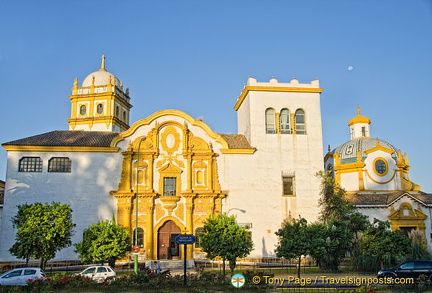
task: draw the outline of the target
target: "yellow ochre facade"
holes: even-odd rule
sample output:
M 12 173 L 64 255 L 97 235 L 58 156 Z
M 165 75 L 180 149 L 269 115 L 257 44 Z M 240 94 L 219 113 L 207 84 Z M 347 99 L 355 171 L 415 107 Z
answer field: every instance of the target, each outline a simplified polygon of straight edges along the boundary
M 130 129 L 120 135 L 117 141 L 122 141 L 127 139 L 139 129 L 148 127 L 143 136 L 138 136 L 128 143 L 127 151 L 122 152 L 123 158 L 121 177 L 118 190 L 111 191 L 117 200 L 117 219 L 118 223 L 128 228 L 133 236 L 136 225 L 135 213 L 136 214 L 135 197 L 138 193 L 138 227 L 144 231 L 143 245 L 146 259 L 155 259 L 160 258 L 162 249 L 158 240 L 159 230 L 167 221 L 172 221 L 182 233 L 195 234 L 196 229 L 203 226 L 202 221 L 209 216 L 222 212 L 222 199 L 225 195 L 220 186 L 217 170 L 217 155 L 209 144 L 200 137 L 196 137 L 188 127 L 189 121 L 196 124 L 204 124 L 179 111 L 171 110 L 165 110 L 157 113 L 148 119 L 139 121 Z M 176 121 L 167 121 L 152 125 L 156 119 L 163 120 L 167 115 L 185 119 L 186 123 L 182 124 Z M 176 184 L 169 194 L 164 181 L 168 178 Z M 179 257 L 183 254 L 178 252 L 171 256 L 170 251 L 167 258 Z M 190 249 L 186 255 L 190 260 L 193 255 Z M 218 138 L 215 133 L 210 132 L 208 136 Z M 171 240 L 173 236 L 169 239 L 170 244 L 175 245 Z M 210 129 L 203 129 L 205 133 Z

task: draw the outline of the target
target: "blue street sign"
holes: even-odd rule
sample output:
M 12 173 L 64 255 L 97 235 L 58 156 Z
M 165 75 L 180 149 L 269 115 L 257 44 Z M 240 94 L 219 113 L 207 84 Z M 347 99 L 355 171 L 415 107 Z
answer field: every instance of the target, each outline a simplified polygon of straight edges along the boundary
M 194 235 L 190 234 L 181 234 L 175 237 L 175 242 L 177 242 L 179 244 L 192 244 L 196 242 L 196 237 Z

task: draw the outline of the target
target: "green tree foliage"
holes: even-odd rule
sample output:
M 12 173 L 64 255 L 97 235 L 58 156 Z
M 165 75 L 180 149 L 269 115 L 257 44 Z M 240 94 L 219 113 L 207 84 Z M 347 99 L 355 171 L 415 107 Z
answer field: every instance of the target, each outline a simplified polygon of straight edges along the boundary
M 276 249 L 276 256 L 289 259 L 298 258 L 298 267 L 297 274 L 300 278 L 300 263 L 302 255 L 310 255 L 317 263 L 321 269 L 326 271 L 331 270 L 337 270 L 346 253 L 350 249 L 353 236 L 353 232 L 349 229 L 347 221 L 332 221 L 328 224 L 318 223 L 308 224 L 304 217 L 298 220 L 292 219 L 285 221 L 280 229 L 276 233 L 279 239 L 278 245 Z
M 326 172 L 321 171 L 317 173 L 317 177 L 321 179 L 321 197 L 319 201 L 319 204 L 321 208 L 319 219 L 322 222 L 326 224 L 333 220 L 345 220 L 349 218 L 349 215 L 355 212 L 355 207 L 346 197 L 346 192 L 339 184 L 335 183 L 333 178 L 328 171 Z
M 326 271 L 337 271 L 340 264 L 348 251 L 350 251 L 354 233 L 350 230 L 348 221 L 334 220 L 326 224 L 316 223 L 309 226 L 311 238 L 316 238 L 310 242 L 312 246 L 310 250 L 310 255 L 318 264 L 321 270 Z
M 216 216 L 207 218 L 204 222 L 203 232 L 199 234 L 201 248 L 207 254 L 207 258 L 213 259 L 220 256 L 223 260 L 223 272 L 225 276 L 225 262 L 227 259 L 232 273 L 236 265 L 236 259 L 246 257 L 251 251 L 253 247 L 253 243 L 250 237 L 251 234 L 248 227 L 239 226 L 236 222 L 235 216 L 229 216 L 225 213 Z
M 89 226 L 83 233 L 83 240 L 75 245 L 75 252 L 79 253 L 79 258 L 84 262 L 100 262 L 108 261 L 110 266 L 114 267 L 115 261 L 124 256 L 130 249 L 130 238 L 127 230 L 113 221 L 105 220 Z
M 283 222 L 281 228 L 274 233 L 278 236 L 278 243 L 277 247 L 275 251 L 278 257 L 283 257 L 287 259 L 298 259 L 298 267 L 297 274 L 300 279 L 301 257 L 303 255 L 309 255 L 311 248 L 311 241 L 316 242 L 317 238 L 313 237 L 311 239 L 310 230 L 306 219 L 300 218 L 299 220 L 293 219 L 288 219 Z
M 364 232 L 360 245 L 360 250 L 364 256 L 378 259 L 383 270 L 385 263 L 393 263 L 410 252 L 411 246 L 411 240 L 406 236 L 402 234 L 400 230 L 391 231 L 389 228 L 391 224 L 387 221 L 381 221 L 377 219 L 374 219 L 374 223 Z
M 47 261 L 55 257 L 56 252 L 71 245 L 71 238 L 75 224 L 72 223 L 72 211 L 69 205 L 56 202 L 49 203 L 39 203 L 19 205 L 17 213 L 12 219 L 13 227 L 17 229 L 15 239 L 16 241 L 10 249 L 11 254 L 21 259 L 25 259 L 27 263 L 30 257 L 40 259 L 40 265 L 43 270 Z
M 349 214 L 347 218 L 348 222 L 348 228 L 354 233 L 356 233 L 364 231 L 368 229 L 370 225 L 369 218 L 365 215 L 357 211 L 354 212 L 350 214 Z

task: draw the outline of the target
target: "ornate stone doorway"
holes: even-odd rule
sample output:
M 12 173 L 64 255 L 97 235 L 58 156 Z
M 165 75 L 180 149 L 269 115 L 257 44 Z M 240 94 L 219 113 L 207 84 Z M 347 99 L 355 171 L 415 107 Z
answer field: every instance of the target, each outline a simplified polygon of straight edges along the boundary
M 181 230 L 173 221 L 169 220 L 170 221 L 165 222 L 163 226 L 158 230 L 158 251 L 157 253 L 158 259 L 179 259 L 180 255 L 179 244 L 174 241 L 175 237 L 180 234 L 181 234 Z

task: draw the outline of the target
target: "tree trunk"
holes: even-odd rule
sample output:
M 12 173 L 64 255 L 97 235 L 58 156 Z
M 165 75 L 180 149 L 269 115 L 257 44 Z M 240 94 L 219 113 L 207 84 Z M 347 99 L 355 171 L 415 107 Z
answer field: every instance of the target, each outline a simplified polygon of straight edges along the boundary
M 223 258 L 223 275 L 225 278 L 225 258 Z
M 231 274 L 233 273 L 236 266 L 236 258 L 232 259 L 229 260 L 229 265 L 231 273 Z
M 115 266 L 116 258 L 114 257 L 110 258 L 108 260 L 108 265 L 113 268 L 115 268 Z
M 299 256 L 298 263 L 298 267 L 297 274 L 298 278 L 300 278 L 301 264 L 301 256 Z
M 48 261 L 43 258 L 41 258 L 40 261 L 40 268 L 43 270 L 45 270 L 46 264 L 47 262 Z

